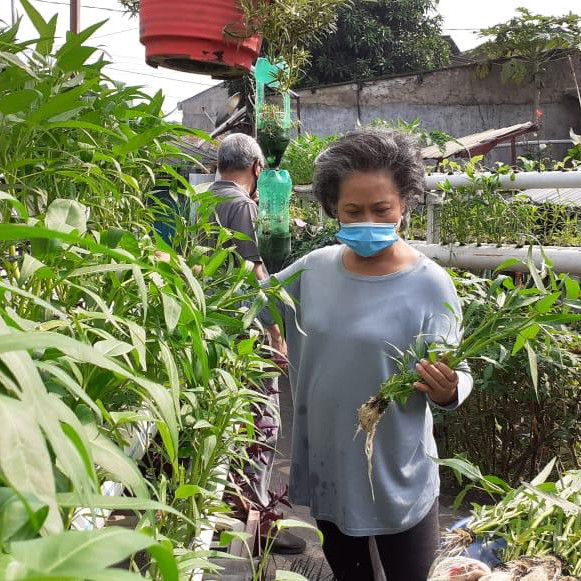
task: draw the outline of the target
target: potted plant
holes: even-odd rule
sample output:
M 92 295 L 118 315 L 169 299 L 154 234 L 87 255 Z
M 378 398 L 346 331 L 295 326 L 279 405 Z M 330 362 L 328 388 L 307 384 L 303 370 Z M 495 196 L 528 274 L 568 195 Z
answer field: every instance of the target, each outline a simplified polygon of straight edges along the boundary
M 139 4 L 140 24 L 140 39 L 146 50 L 146 62 L 154 67 L 161 66 L 173 69 L 210 75 L 215 78 L 225 79 L 238 77 L 249 71 L 259 54 L 262 40 L 259 30 L 254 28 L 250 32 L 244 24 L 245 15 L 238 0 L 141 0 Z M 262 0 L 267 7 L 270 0 Z

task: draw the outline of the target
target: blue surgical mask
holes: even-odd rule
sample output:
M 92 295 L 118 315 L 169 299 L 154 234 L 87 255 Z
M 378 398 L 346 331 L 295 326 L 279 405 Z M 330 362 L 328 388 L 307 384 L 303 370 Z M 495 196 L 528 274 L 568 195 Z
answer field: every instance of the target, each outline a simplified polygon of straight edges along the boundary
M 384 223 L 362 222 L 360 223 L 341 223 L 341 227 L 337 235 L 337 239 L 341 242 L 346 245 L 358 255 L 362 257 L 370 257 L 375 255 L 394 244 L 400 238 L 396 232 L 397 223 Z

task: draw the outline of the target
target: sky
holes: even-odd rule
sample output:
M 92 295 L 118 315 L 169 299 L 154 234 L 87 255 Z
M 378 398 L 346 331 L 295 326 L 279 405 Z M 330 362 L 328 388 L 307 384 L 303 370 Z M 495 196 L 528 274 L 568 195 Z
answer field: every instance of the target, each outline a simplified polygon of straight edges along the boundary
M 93 46 L 98 46 L 105 51 L 112 63 L 107 69 L 107 75 L 128 84 L 142 86 L 146 92 L 153 94 L 161 88 L 166 96 L 164 110 L 170 120 L 181 121 L 181 112 L 177 111 L 177 103 L 186 99 L 218 83 L 207 76 L 183 73 L 161 68 L 155 69 L 146 64 L 144 58 L 145 51 L 139 40 L 138 19 L 126 16 L 116 0 L 81 0 L 81 29 L 103 20 L 108 20 L 93 36 Z M 439 11 L 444 17 L 444 33 L 452 36 L 461 50 L 468 50 L 480 43 L 474 30 L 509 20 L 515 13 L 517 7 L 524 6 L 533 12 L 551 15 L 560 15 L 571 11 L 581 14 L 581 0 L 439 0 Z M 62 40 L 69 25 L 69 0 L 31 0 L 37 10 L 47 19 L 56 13 L 60 14 L 57 34 Z M 18 15 L 24 15 L 19 0 L 0 0 L 0 21 L 11 23 L 13 4 Z M 20 31 L 20 40 L 35 38 L 34 28 L 24 16 Z

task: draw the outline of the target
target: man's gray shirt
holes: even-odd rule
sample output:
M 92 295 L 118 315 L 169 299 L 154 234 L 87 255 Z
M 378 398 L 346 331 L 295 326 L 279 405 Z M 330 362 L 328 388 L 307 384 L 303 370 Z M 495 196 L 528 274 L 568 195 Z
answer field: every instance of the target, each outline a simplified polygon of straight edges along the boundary
M 257 204 L 251 199 L 246 191 L 234 182 L 219 179 L 210 186 L 209 191 L 223 199 L 216 207 L 215 211 L 217 220 L 221 225 L 231 230 L 243 233 L 248 236 L 251 240 L 242 240 L 232 239 L 239 253 L 244 259 L 254 262 L 262 262 L 259 253 L 255 226 L 258 214 Z
M 378 391 L 380 384 L 398 369 L 391 357 L 396 354 L 395 346 L 404 352 L 423 333 L 426 341 L 444 339 L 452 344 L 459 340 L 460 307 L 452 281 L 446 271 L 421 254 L 413 266 L 399 272 L 382 276 L 363 276 L 346 271 L 342 263 L 343 244 L 311 252 L 275 276 L 281 281 L 304 269 L 285 289 L 298 301 L 296 314 L 287 306 L 283 306 L 289 355 L 289 370 L 294 402 L 294 415 L 290 488 L 291 502 L 310 506 L 313 517 L 335 523 L 343 533 L 354 536 L 393 534 L 409 529 L 421 521 L 430 509 L 439 493 L 438 467 L 431 458 L 438 455 L 433 435 L 432 403 L 423 393 L 415 392 L 405 406 L 390 405 L 377 429 L 373 460 L 374 502 L 368 477 L 363 434 L 354 439 L 357 423 L 357 409 Z M 459 370 L 458 402 L 448 408 L 457 407 L 469 394 L 473 385 L 468 366 L 463 364 Z M 273 323 L 268 313 L 260 317 L 268 324 Z

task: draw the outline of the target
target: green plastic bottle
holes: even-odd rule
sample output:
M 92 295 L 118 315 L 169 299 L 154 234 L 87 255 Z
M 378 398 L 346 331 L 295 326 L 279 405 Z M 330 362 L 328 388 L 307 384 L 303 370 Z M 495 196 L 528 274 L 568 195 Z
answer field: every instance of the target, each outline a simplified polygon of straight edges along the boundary
M 260 196 L 259 200 L 258 237 L 260 254 L 269 272 L 274 273 L 279 271 L 290 253 L 291 247 L 291 241 L 289 225 L 289 206 L 292 189 L 292 181 L 287 170 L 266 169 L 261 173 L 258 183 L 258 188 Z
M 280 91 L 280 86 L 277 79 L 280 72 L 288 67 L 284 61 L 274 64 L 264 58 L 259 58 L 255 64 L 254 75 L 256 82 L 256 100 L 255 104 L 257 135 L 257 139 L 265 155 L 267 166 L 271 168 L 278 168 L 291 138 L 291 116 L 290 93 L 286 91 Z M 267 86 L 275 92 L 272 97 L 267 103 L 266 98 L 266 90 Z

